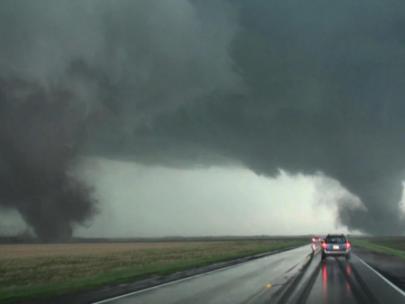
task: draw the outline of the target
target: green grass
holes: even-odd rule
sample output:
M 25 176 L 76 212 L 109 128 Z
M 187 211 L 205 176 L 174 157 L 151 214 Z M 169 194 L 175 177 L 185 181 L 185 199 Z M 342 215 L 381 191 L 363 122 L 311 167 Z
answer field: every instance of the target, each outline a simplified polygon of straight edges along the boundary
M 88 252 L 89 244 L 65 244 L 67 254 L 49 252 L 30 255 L 30 247 L 24 252 L 20 247 L 25 245 L 14 245 L 9 255 L 1 256 L 2 249 L 0 245 L 0 303 L 10 303 L 23 300 L 34 299 L 45 299 L 60 295 L 98 288 L 104 286 L 130 282 L 154 276 L 164 276 L 175 272 L 219 262 L 276 250 L 299 246 L 308 242 L 303 239 L 296 240 L 250 240 L 226 241 L 167 243 L 163 246 L 143 244 L 132 248 L 128 246 L 123 246 L 121 251 L 119 243 L 106 244 L 105 248 L 102 246 L 93 253 Z M 82 246 L 88 246 L 85 251 Z
M 353 246 L 361 247 L 371 251 L 391 255 L 396 256 L 401 258 L 405 260 L 405 239 L 399 239 L 396 240 L 392 239 L 374 239 L 352 239 Z

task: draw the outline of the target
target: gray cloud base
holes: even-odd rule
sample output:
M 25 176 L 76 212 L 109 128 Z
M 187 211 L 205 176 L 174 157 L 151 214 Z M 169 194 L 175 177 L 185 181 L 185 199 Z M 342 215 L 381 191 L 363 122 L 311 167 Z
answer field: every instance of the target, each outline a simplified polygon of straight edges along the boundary
M 2 1 L 0 10 L 1 30 L 0 63 L 2 116 L 7 118 L 12 112 L 17 122 L 27 116 L 37 126 L 26 133 L 29 123 L 10 123 L 22 136 L 13 138 L 5 128 L 0 139 L 12 138 L 12 151 L 30 148 L 52 159 L 64 158 L 62 162 L 52 162 L 49 179 L 62 174 L 61 190 L 72 183 L 87 188 L 68 174 L 77 157 L 84 153 L 156 163 L 188 166 L 197 163 L 220 163 L 227 159 L 240 162 L 260 174 L 273 175 L 280 169 L 311 174 L 320 171 L 335 179 L 363 201 L 365 208 L 353 209 L 349 203 L 340 205 L 339 220 L 350 228 L 377 234 L 398 234 L 404 232 L 405 225 L 400 215 L 398 203 L 402 195 L 405 113 L 404 4 L 400 1 L 309 1 L 144 1 L 37 1 L 28 3 L 21 1 Z M 16 207 L 39 235 L 44 235 L 40 225 L 52 228 L 51 213 L 60 222 L 73 200 L 70 196 L 60 200 L 48 195 L 50 188 L 42 187 L 37 199 L 23 198 L 30 211 L 21 207 L 20 198 L 11 197 L 12 186 L 0 185 L 0 205 Z M 0 149 L 1 179 L 7 180 L 17 163 L 27 162 L 27 167 L 41 167 L 44 160 L 22 154 L 12 163 L 6 159 L 11 147 L 3 144 Z M 80 190 L 82 201 L 75 212 L 65 218 L 63 231 L 70 231 L 72 223 L 81 222 L 93 212 L 94 203 L 89 192 Z M 43 132 L 41 124 L 55 117 L 61 118 L 52 124 L 59 141 L 37 142 Z M 71 148 L 68 156 L 58 150 L 67 142 Z M 39 172 L 21 168 L 21 175 Z M 23 180 L 15 177 L 17 185 Z

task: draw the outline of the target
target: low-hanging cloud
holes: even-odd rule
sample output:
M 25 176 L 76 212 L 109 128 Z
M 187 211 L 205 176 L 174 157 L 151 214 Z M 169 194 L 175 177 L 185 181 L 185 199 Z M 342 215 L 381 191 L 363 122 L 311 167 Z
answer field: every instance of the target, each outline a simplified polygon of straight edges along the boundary
M 310 174 L 320 172 L 337 180 L 364 204 L 362 208 L 354 208 L 350 200 L 339 203 L 339 222 L 354 230 L 379 234 L 397 234 L 405 232 L 405 225 L 400 211 L 405 149 L 404 130 L 405 96 L 405 62 L 403 26 L 405 5 L 397 1 L 382 4 L 378 1 L 335 1 L 250 1 L 240 3 L 239 23 L 241 30 L 233 42 L 231 53 L 246 86 L 246 92 L 187 105 L 173 114 L 164 114 L 152 124 L 138 131 L 134 138 L 140 155 L 148 159 L 164 159 L 167 155 L 187 157 L 193 150 L 196 160 L 206 148 L 239 161 L 260 174 L 276 175 L 279 169 Z
M 9 195 L 24 180 L 17 176 L 14 183 L 0 185 L 0 205 L 16 207 L 39 235 L 45 235 L 40 227 L 52 227 L 50 210 L 55 210 L 54 218 L 63 217 L 64 206 L 72 204 L 70 186 L 79 189 L 82 213 L 68 212 L 63 231 L 69 231 L 75 222 L 81 222 L 94 212 L 94 203 L 88 190 L 69 173 L 80 154 L 95 155 L 174 165 L 220 162 L 229 159 L 240 162 L 259 174 L 276 175 L 280 169 L 311 174 L 319 172 L 337 180 L 362 202 L 365 208 L 354 208 L 349 204 L 339 204 L 339 221 L 350 228 L 373 233 L 404 233 L 405 225 L 400 215 L 405 147 L 405 104 L 402 99 L 405 92 L 405 46 L 403 33 L 405 5 L 398 1 L 338 1 L 199 1 L 103 1 L 2 1 L 0 13 L 0 65 L 2 117 L 15 117 L 0 134 L 18 150 L 42 153 L 40 158 L 31 158 L 23 153 L 11 163 L 7 157 L 10 152 L 1 145 L 0 152 L 1 177 L 5 180 L 25 161 L 42 169 L 43 159 L 50 155 L 50 178 L 62 176 L 60 189 L 70 189 L 66 200 L 55 199 L 64 191 L 58 190 L 56 196 L 46 194 L 30 200 L 36 190 L 25 191 L 30 211 L 20 207 L 21 198 Z M 41 143 L 44 126 L 53 128 L 52 136 L 58 140 Z M 21 176 L 31 172 L 37 177 L 41 171 L 21 169 Z M 50 188 L 41 188 L 40 193 L 49 193 Z M 11 128 L 24 135 L 15 137 Z
M 108 154 L 110 149 L 98 147 L 98 140 L 107 136 L 111 141 L 107 144 L 121 146 L 140 124 L 148 123 L 159 113 L 168 113 L 184 103 L 199 99 L 210 93 L 221 94 L 234 89 L 239 77 L 234 73 L 228 48 L 236 30 L 233 9 L 227 3 L 198 6 L 186 0 L 174 1 L 57 1 L 46 0 L 37 2 L 15 1 L 3 1 L 0 5 L 0 190 L 0 206 L 16 208 L 38 236 L 45 240 L 65 239 L 71 236 L 73 224 L 83 222 L 94 214 L 97 207 L 89 187 L 73 174 L 75 165 L 83 153 L 83 144 L 90 141 L 95 146 L 96 154 Z

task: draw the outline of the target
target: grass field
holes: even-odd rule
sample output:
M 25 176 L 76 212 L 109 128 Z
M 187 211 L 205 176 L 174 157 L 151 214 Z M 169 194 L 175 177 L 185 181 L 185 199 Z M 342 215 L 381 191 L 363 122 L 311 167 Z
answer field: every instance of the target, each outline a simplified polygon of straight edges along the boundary
M 354 246 L 362 247 L 371 251 L 392 255 L 397 256 L 405 260 L 405 237 L 388 237 L 386 238 L 373 238 L 353 239 L 352 242 Z
M 195 242 L 158 242 L 136 243 L 91 243 L 69 244 L 28 244 L 0 245 L 0 303 L 9 303 L 26 299 L 45 298 L 83 290 L 96 288 L 106 285 L 131 282 L 153 276 L 163 276 L 174 272 L 250 255 L 297 246 L 307 243 L 304 239 L 291 240 L 251 240 Z

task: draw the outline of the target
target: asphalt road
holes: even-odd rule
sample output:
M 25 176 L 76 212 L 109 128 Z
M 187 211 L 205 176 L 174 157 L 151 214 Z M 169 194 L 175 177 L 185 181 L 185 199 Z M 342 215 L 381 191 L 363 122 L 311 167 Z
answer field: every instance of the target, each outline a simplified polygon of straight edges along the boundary
M 317 266 L 310 279 L 305 283 L 306 285 L 298 303 L 329 303 L 327 304 L 342 303 L 348 304 L 355 303 L 385 303 L 396 304 L 405 303 L 405 292 L 401 290 L 372 268 L 356 255 L 352 253 L 352 257 L 349 261 L 342 257 L 337 258 L 333 257 L 328 257 L 322 262 L 319 255 L 315 257 L 313 263 Z
M 229 267 L 221 269 L 208 273 L 161 286 L 162 287 L 152 288 L 134 293 L 124 297 L 121 297 L 97 303 L 132 304 L 149 304 L 163 303 L 167 304 L 174 303 L 178 304 L 183 303 L 190 303 L 195 304 L 202 303 L 206 304 L 211 303 L 216 303 L 223 304 L 230 303 L 234 304 L 239 303 L 256 303 L 255 298 L 262 298 L 282 285 L 287 280 L 290 273 L 294 273 L 294 271 L 304 263 L 311 251 L 310 245 L 283 252 Z
M 96 303 L 128 304 L 185 303 L 197 304 L 202 303 L 245 303 L 272 303 L 280 301 L 284 303 L 392 303 L 405 303 L 405 293 L 397 288 L 353 253 L 350 261 L 340 258 L 329 257 L 323 262 L 318 254 L 308 263 L 311 250 L 309 246 L 299 248 L 264 257 L 244 263 L 162 285 L 101 301 Z M 299 270 L 305 265 L 304 271 Z M 292 294 L 291 298 L 288 293 Z

